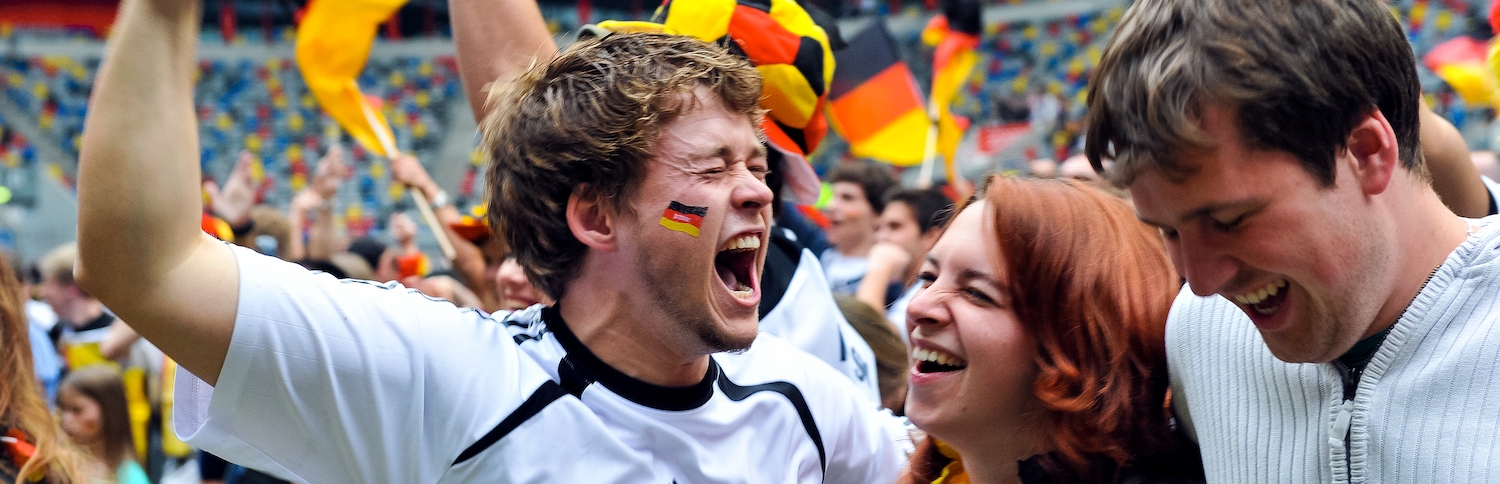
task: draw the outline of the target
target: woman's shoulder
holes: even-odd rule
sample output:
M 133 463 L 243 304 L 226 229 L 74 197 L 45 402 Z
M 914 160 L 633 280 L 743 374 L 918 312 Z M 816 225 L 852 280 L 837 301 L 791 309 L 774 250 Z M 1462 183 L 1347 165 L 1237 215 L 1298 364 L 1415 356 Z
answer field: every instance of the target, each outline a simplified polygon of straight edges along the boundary
M 149 479 L 143 468 L 135 461 L 131 459 L 126 459 L 119 467 L 117 471 L 116 480 L 117 484 L 150 484 Z

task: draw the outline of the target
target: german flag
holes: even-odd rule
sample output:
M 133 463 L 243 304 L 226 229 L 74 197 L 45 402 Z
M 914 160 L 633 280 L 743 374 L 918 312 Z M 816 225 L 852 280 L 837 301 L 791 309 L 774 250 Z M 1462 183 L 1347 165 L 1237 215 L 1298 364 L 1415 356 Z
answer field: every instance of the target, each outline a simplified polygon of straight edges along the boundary
M 699 236 L 703 217 L 707 212 L 707 207 L 689 206 L 673 200 L 664 212 L 659 224 L 669 229 L 689 234 L 695 237 Z
M 931 99 L 935 103 L 939 130 L 938 149 L 944 156 L 950 180 L 955 176 L 953 158 L 968 122 L 951 114 L 949 107 L 977 62 L 976 50 L 980 43 L 981 8 L 977 0 L 944 0 L 942 15 L 934 16 L 922 33 L 923 42 L 936 46 L 933 63 L 933 75 Z
M 817 175 L 805 158 L 820 144 L 828 128 L 824 113 L 828 86 L 834 73 L 833 45 L 829 34 L 797 0 L 666 0 L 656 12 L 652 22 L 601 21 L 598 27 L 613 31 L 656 30 L 695 37 L 708 42 L 725 42 L 752 62 L 763 78 L 762 107 L 768 110 L 762 125 L 770 145 L 786 156 L 780 169 L 788 187 L 798 200 L 816 200 L 819 186 Z
M 830 90 L 829 118 L 834 128 L 850 144 L 852 155 L 878 160 L 898 166 L 914 166 L 923 160 L 926 134 L 929 122 L 924 106 L 922 93 L 908 64 L 901 59 L 895 43 L 883 22 L 877 21 L 848 41 L 848 46 L 834 53 L 836 68 Z
M 1446 82 L 1467 104 L 1494 106 L 1497 101 L 1497 85 L 1492 63 L 1496 60 L 1488 43 L 1466 36 L 1459 36 L 1435 46 L 1423 58 L 1426 66 Z

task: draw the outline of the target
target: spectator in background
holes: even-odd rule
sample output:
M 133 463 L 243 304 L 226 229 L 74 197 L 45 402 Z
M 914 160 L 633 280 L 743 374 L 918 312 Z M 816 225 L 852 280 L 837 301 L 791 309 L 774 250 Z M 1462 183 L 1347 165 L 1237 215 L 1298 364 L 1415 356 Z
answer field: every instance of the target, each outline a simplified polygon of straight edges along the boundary
M 963 207 L 924 261 L 920 277 L 925 283 L 907 309 L 914 364 L 905 414 L 929 436 L 919 445 L 903 483 L 954 482 L 1041 482 L 1056 483 L 1201 482 L 1201 468 L 1191 447 L 1170 425 L 1163 332 L 1179 281 L 1155 232 L 1137 220 L 1122 201 L 1073 181 L 991 178 L 979 199 Z
M 41 476 L 47 484 L 67 484 L 80 483 L 75 466 L 77 457 L 62 438 L 62 433 L 48 411 L 41 387 L 34 378 L 34 367 L 28 341 L 28 324 L 23 312 L 21 286 L 4 258 L 0 258 L 0 483 L 8 484 L 27 481 L 16 476 Z
M 101 480 L 118 484 L 149 484 L 146 473 L 133 456 L 132 436 L 125 392 L 120 373 L 112 368 L 97 365 L 72 371 L 63 381 L 59 391 L 59 402 L 61 426 L 73 443 L 83 450 L 85 457 L 80 467 L 81 473 L 96 482 Z
M 235 243 L 245 246 L 263 254 L 288 260 L 299 260 L 287 251 L 291 248 L 292 228 L 287 214 L 273 207 L 262 205 L 256 205 L 250 209 L 250 226 L 244 233 L 235 237 Z
M 283 259 L 297 261 L 307 260 L 331 262 L 334 257 L 344 249 L 346 242 L 339 233 L 338 222 L 334 202 L 340 184 L 352 174 L 352 170 L 346 162 L 343 147 L 334 143 L 319 161 L 308 184 L 291 199 L 288 217 L 291 235 L 288 239 Z
M 884 308 L 888 319 L 905 342 L 906 307 L 919 285 L 917 275 L 927 253 L 936 242 L 951 213 L 953 202 L 938 189 L 894 189 L 885 196 L 885 209 L 881 212 L 876 236 L 877 242 L 871 251 L 869 271 L 856 296 L 874 308 Z M 883 300 L 890 284 L 896 284 L 903 289 L 899 297 L 892 301 Z
M 101 352 L 99 345 L 118 318 L 106 311 L 104 305 L 77 285 L 74 279 L 74 268 L 77 258 L 77 243 L 70 242 L 53 249 L 40 260 L 41 283 L 37 287 L 42 298 L 58 316 L 58 323 L 54 330 L 60 351 L 68 368 L 76 369 L 95 364 L 114 362 Z
M 42 384 L 48 404 L 55 400 L 57 386 L 61 377 L 62 363 L 55 344 L 48 335 L 48 331 L 56 322 L 56 317 L 47 304 L 32 300 L 30 296 L 32 283 L 15 284 L 16 301 L 23 302 L 23 319 L 27 321 L 26 328 L 31 346 L 31 356 L 34 372 L 38 380 Z M 40 314 L 51 319 L 38 322 L 32 315 L 33 308 L 41 308 Z M 28 275 L 17 269 L 13 275 L 16 281 L 25 281 Z
M 466 224 L 464 217 L 453 204 L 448 193 L 441 189 L 418 159 L 403 153 L 392 160 L 391 169 L 393 179 L 421 192 L 431 202 L 434 215 L 454 249 L 453 274 L 422 281 L 418 286 L 426 294 L 451 300 L 462 306 L 479 308 L 490 312 L 509 309 L 518 309 L 537 303 L 540 299 L 525 297 L 519 283 L 511 283 L 522 300 L 508 301 L 501 291 L 501 274 L 506 259 L 504 242 L 493 235 L 486 222 L 473 221 L 474 228 L 485 229 L 473 231 L 467 236 L 458 229 Z M 524 286 L 531 286 L 523 277 Z
M 1068 158 L 1059 166 L 1059 174 L 1064 178 L 1074 179 L 1087 184 L 1097 184 L 1102 183 L 1102 178 L 1091 166 L 1086 156 L 1079 154 Z
M 349 252 L 358 255 L 373 269 L 371 280 L 377 282 L 387 282 L 399 279 L 400 273 L 397 265 L 398 251 L 373 237 L 365 236 L 356 239 L 350 243 Z
M 495 282 L 500 299 L 500 310 L 516 310 L 539 304 L 552 304 L 552 299 L 535 287 L 527 277 L 524 270 L 513 256 L 506 256 L 495 272 Z
M 849 296 L 835 296 L 836 303 L 843 316 L 861 337 L 870 347 L 874 355 L 881 406 L 892 411 L 896 415 L 903 415 L 906 397 L 909 371 L 909 351 L 904 339 L 894 327 L 888 324 L 880 311 L 857 299 Z
M 868 161 L 856 161 L 838 165 L 829 176 L 829 182 L 832 186 L 833 196 L 826 209 L 830 224 L 827 235 L 832 248 L 819 255 L 832 291 L 836 294 L 855 294 L 868 268 L 867 256 L 874 243 L 879 214 L 884 207 L 883 194 L 898 184 L 887 167 Z
M 1057 177 L 1058 173 L 1059 165 L 1055 160 L 1049 159 L 1034 159 L 1029 162 L 1028 167 L 1029 175 L 1034 178 L 1048 179 Z

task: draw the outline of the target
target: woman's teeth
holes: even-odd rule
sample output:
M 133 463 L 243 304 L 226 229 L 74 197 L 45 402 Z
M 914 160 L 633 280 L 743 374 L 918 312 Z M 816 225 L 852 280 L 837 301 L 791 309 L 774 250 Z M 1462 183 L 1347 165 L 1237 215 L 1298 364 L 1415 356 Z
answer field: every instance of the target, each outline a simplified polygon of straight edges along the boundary
M 943 352 L 918 348 L 914 348 L 912 352 L 912 358 L 917 361 L 918 370 L 924 372 L 931 372 L 954 371 L 962 369 L 966 366 L 966 362 L 962 359 L 954 355 Z
M 1246 294 L 1234 296 L 1233 299 L 1241 304 L 1250 305 L 1257 304 L 1270 297 L 1277 295 L 1281 289 L 1287 286 L 1287 281 L 1283 279 L 1279 279 L 1268 284 L 1264 287 Z

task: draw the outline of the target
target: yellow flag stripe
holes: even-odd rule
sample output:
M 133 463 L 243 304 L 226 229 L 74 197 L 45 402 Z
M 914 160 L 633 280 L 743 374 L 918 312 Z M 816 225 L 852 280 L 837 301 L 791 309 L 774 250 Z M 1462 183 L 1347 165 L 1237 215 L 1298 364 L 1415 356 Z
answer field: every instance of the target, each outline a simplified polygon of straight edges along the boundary
M 660 225 L 671 230 L 682 232 L 690 235 L 696 237 L 700 236 L 700 228 L 688 223 L 680 222 L 664 217 L 660 221 Z

